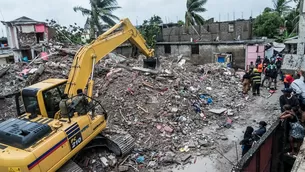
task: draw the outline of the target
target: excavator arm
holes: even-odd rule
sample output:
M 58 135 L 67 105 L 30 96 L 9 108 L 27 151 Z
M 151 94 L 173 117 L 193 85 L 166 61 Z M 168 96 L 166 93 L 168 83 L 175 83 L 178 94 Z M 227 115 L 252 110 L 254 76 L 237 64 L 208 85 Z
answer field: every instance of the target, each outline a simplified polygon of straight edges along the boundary
M 131 23 L 129 19 L 124 19 L 100 36 L 90 44 L 82 47 L 77 53 L 74 58 L 69 75 L 66 87 L 64 92 L 70 97 L 77 95 L 77 90 L 80 89 L 84 90 L 87 86 L 88 89 L 87 94 L 90 98 L 92 95 L 93 81 L 94 65 L 124 42 L 128 40 L 138 48 L 142 53 L 148 57 L 154 57 L 154 50 L 147 47 L 145 40 L 140 33 Z M 116 30 L 121 28 L 122 26 L 122 30 L 115 32 Z

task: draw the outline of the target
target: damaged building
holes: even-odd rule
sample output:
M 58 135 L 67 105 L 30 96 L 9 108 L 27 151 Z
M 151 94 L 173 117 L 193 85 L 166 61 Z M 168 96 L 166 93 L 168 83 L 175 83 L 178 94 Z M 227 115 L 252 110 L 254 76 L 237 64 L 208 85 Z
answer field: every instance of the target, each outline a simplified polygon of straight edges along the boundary
M 4 64 L 13 63 L 14 63 L 14 60 L 13 53 L 9 46 L 8 47 L 7 38 L 3 37 L 1 38 L 0 39 L 0 65 Z
M 51 38 L 48 26 L 45 22 L 42 22 L 36 21 L 30 18 L 24 16 L 17 19 L 10 21 L 1 21 L 2 23 L 6 28 L 8 45 L 12 49 L 14 57 L 14 62 L 18 62 L 22 60 L 22 58 L 24 58 L 30 60 L 34 58 L 37 54 L 35 51 L 34 45 L 41 42 L 47 42 Z

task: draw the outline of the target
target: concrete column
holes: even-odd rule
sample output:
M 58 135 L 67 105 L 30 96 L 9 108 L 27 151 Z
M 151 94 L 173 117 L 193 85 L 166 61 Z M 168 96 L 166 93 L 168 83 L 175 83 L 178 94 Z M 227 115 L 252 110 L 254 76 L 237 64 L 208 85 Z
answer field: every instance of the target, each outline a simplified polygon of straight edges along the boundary
M 298 63 L 298 67 L 296 68 L 302 68 L 300 69 L 305 70 L 305 66 L 301 64 L 305 63 L 304 62 L 304 57 L 305 35 L 305 9 L 304 4 L 305 6 L 304 0 L 301 0 L 300 10 L 299 23 L 299 27 L 298 42 L 297 49 Z

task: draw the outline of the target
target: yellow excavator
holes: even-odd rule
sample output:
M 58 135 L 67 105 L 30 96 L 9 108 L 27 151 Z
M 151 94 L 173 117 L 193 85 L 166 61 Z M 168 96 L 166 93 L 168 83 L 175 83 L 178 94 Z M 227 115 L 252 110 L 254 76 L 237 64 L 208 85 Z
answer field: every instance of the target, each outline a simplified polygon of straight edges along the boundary
M 78 167 L 74 166 L 71 158 L 81 151 L 85 146 L 93 147 L 101 144 L 101 142 L 106 143 L 109 149 L 117 155 L 122 155 L 132 151 L 134 144 L 134 139 L 129 135 L 107 138 L 100 134 L 106 128 L 107 118 L 107 113 L 95 114 L 95 110 L 99 104 L 92 97 L 94 82 L 94 65 L 115 49 L 120 45 L 128 40 L 138 48 L 148 59 L 152 59 L 155 50 L 148 48 L 144 39 L 139 32 L 131 23 L 128 19 L 124 19 L 104 33 L 91 43 L 82 47 L 75 55 L 68 79 L 48 79 L 30 86 L 22 89 L 21 93 L 16 98 L 17 112 L 21 115 L 17 118 L 12 118 L 0 123 L 0 172 L 43 172 L 48 171 L 53 172 L 58 170 L 65 171 L 81 171 Z M 73 103 L 73 99 L 78 96 L 85 96 L 87 101 L 86 107 L 84 113 L 75 110 L 75 106 L 71 107 Z M 71 103 L 65 107 L 69 115 L 63 115 L 61 111 L 60 104 L 63 100 L 64 94 Z M 25 112 L 21 112 L 21 107 L 20 98 L 23 101 Z M 79 90 L 83 91 L 80 94 Z

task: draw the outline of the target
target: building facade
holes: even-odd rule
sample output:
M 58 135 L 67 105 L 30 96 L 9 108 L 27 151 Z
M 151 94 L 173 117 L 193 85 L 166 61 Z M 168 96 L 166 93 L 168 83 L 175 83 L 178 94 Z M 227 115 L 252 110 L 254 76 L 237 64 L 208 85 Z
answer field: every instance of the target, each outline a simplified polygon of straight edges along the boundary
M 35 52 L 34 46 L 38 43 L 43 42 L 47 42 L 50 38 L 49 29 L 46 23 L 37 21 L 24 16 L 19 18 L 12 21 L 2 21 L 2 24 L 5 25 L 7 34 L 7 38 L 9 47 L 12 49 L 14 56 L 14 62 L 18 62 L 25 58 L 26 59 L 30 60 L 36 57 L 39 52 Z
M 253 36 L 253 19 L 245 20 L 242 19 L 233 21 L 215 22 L 213 18 L 205 24 L 201 26 L 192 26 L 187 28 L 183 26 L 177 26 L 165 27 L 163 26 L 161 30 L 161 35 L 158 36 L 158 42 L 177 42 L 194 41 L 205 42 L 218 41 L 251 40 Z
M 236 68 L 240 68 L 242 69 L 246 68 L 247 58 L 252 51 L 248 50 L 249 46 L 251 49 L 253 45 L 255 47 L 261 47 L 259 48 L 254 48 L 260 50 L 265 41 L 261 40 L 253 40 L 251 41 L 232 41 L 210 42 L 199 42 L 195 43 L 189 42 L 160 42 L 156 44 L 155 51 L 155 56 L 169 56 L 167 57 L 177 56 L 182 54 L 185 57 L 189 57 L 192 63 L 197 64 L 203 64 L 219 62 L 217 57 L 220 55 L 231 55 L 231 63 L 232 67 Z M 132 56 L 132 47 L 128 43 L 117 48 L 114 52 L 122 54 L 127 57 Z

